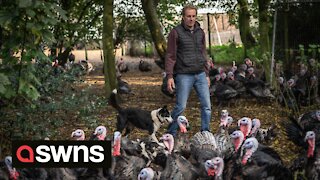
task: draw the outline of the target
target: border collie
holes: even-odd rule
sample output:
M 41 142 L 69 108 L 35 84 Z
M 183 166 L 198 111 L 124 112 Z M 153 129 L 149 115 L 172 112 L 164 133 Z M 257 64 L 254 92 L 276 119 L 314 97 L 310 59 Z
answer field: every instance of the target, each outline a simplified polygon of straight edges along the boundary
M 170 113 L 167 108 L 167 106 L 162 106 L 164 107 L 151 111 L 144 110 L 137 108 L 121 108 L 117 102 L 116 95 L 117 95 L 117 91 L 118 90 L 114 89 L 111 94 L 109 100 L 109 104 L 113 107 L 118 111 L 117 120 L 117 131 L 118 131 L 122 132 L 125 128 L 126 130 L 124 135 L 126 136 L 134 129 L 132 128 L 136 127 L 143 130 L 147 130 L 152 139 L 158 143 L 159 142 L 155 135 L 156 133 L 160 128 L 162 124 L 167 123 L 171 123 L 173 120 Z

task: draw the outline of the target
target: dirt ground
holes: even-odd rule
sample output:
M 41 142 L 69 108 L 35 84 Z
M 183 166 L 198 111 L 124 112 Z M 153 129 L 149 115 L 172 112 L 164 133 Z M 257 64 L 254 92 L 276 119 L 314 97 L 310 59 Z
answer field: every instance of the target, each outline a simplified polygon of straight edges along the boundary
M 262 128 L 267 128 L 274 124 L 276 127 L 277 136 L 269 145 L 279 153 L 285 163 L 288 164 L 294 159 L 300 150 L 292 143 L 287 140 L 281 121 L 287 121 L 287 111 L 279 106 L 276 102 L 258 102 L 253 99 L 241 99 L 235 104 L 233 104 L 229 107 L 225 107 L 234 119 L 234 124 L 242 117 L 257 118 L 261 120 Z M 138 61 L 137 60 L 130 61 L 132 68 L 126 73 L 122 73 L 122 79 L 128 82 L 134 93 L 134 95 L 122 95 L 122 102 L 121 106 L 126 107 L 135 107 L 147 110 L 153 110 L 161 107 L 166 104 L 171 111 L 176 101 L 166 96 L 161 92 L 160 87 L 162 82 L 161 69 L 160 69 L 154 65 L 152 72 L 141 72 L 137 70 Z M 188 119 L 191 125 L 191 130 L 188 132 L 190 137 L 200 130 L 200 117 L 199 102 L 194 91 L 193 91 L 189 99 L 186 110 L 184 114 Z M 116 112 L 112 107 L 108 106 L 101 114 L 101 119 L 100 123 L 107 126 L 111 133 L 115 130 Z M 98 64 L 96 64 L 96 71 L 86 78 L 87 82 L 96 87 L 94 88 L 97 93 L 103 92 L 103 88 L 104 80 Z M 216 132 L 219 124 L 219 113 L 222 109 L 217 107 L 215 98 L 213 98 L 211 129 L 212 132 Z M 130 136 L 130 138 L 134 139 L 147 136 L 147 134 L 143 131 L 136 129 Z M 157 136 L 159 136 L 166 131 L 167 126 L 165 125 Z

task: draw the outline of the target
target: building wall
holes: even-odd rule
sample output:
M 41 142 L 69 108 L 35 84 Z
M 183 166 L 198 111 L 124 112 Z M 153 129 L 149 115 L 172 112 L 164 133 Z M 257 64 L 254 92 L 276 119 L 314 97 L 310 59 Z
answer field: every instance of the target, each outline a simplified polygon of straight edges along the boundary
M 209 28 L 208 29 L 208 14 L 199 14 L 199 22 L 204 30 L 206 37 L 207 47 L 209 44 L 209 29 L 210 28 L 211 45 L 213 46 L 216 45 L 220 45 L 221 40 L 221 44 L 227 44 L 233 41 L 237 43 L 238 44 L 242 44 L 240 37 L 240 34 L 239 29 L 236 28 L 236 26 L 230 24 L 229 21 L 229 16 L 226 14 L 220 13 L 218 14 L 209 14 Z M 220 40 L 219 39 L 220 36 Z

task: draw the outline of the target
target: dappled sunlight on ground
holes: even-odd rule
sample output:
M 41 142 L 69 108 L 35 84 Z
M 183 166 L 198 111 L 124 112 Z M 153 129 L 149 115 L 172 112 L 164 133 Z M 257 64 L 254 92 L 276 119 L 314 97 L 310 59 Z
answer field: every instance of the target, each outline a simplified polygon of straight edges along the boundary
M 262 128 L 267 128 L 273 124 L 276 124 L 278 136 L 270 145 L 272 147 L 280 154 L 286 164 L 292 161 L 296 156 L 299 151 L 292 143 L 288 141 L 280 122 L 286 120 L 286 112 L 274 102 L 257 103 L 257 101 L 253 99 L 249 100 L 241 99 L 240 101 L 230 107 L 226 107 L 233 117 L 235 122 L 242 117 L 246 116 L 248 117 L 261 119 Z M 158 109 L 164 105 L 168 105 L 168 109 L 172 110 L 175 102 L 175 100 L 166 96 L 161 92 L 160 88 L 162 81 L 161 72 L 149 72 L 129 71 L 129 72 L 122 74 L 122 79 L 129 83 L 135 95 L 121 95 L 121 107 L 132 107 L 150 110 Z M 190 137 L 200 130 L 200 113 L 199 109 L 200 105 L 194 91 L 193 91 L 189 99 L 186 110 L 183 114 L 190 120 L 191 129 L 189 133 Z M 112 107 L 108 106 L 101 114 L 100 124 L 106 125 L 109 129 L 110 133 L 115 131 L 116 116 L 116 112 Z M 99 88 L 91 88 L 98 93 L 103 87 L 104 80 L 100 77 L 104 77 L 95 75 L 87 77 L 87 82 L 91 84 L 91 86 L 96 86 Z M 218 109 L 216 105 L 216 101 L 214 99 L 211 126 L 212 133 L 217 131 L 219 123 L 219 112 L 222 108 Z M 146 137 L 148 136 L 146 132 L 138 129 L 135 129 L 129 137 L 133 139 L 137 138 Z M 159 136 L 166 131 L 167 125 L 164 125 L 157 136 Z

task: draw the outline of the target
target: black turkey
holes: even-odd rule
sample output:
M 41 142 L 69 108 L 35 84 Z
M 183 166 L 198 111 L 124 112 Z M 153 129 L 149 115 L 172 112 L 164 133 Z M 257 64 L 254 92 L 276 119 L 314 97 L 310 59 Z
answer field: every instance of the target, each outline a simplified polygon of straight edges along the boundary
M 271 92 L 269 87 L 261 80 L 256 78 L 257 79 L 247 79 L 247 80 L 244 85 L 249 93 L 258 100 L 271 100 L 275 99 L 275 97 Z
M 253 137 L 246 139 L 242 146 L 241 150 L 242 174 L 244 179 L 269 179 L 269 178 L 282 180 L 283 179 L 289 179 L 289 180 L 293 179 L 292 173 L 284 166 L 280 157 L 276 151 L 269 147 L 259 144 L 256 138 Z
M 138 67 L 141 72 L 147 72 L 152 70 L 152 67 L 150 63 L 143 60 L 140 60 L 139 65 L 139 67 Z
M 316 112 L 311 112 L 305 114 L 299 118 L 300 121 L 298 121 L 292 117 L 290 117 L 290 123 L 285 123 L 288 139 L 295 143 L 298 146 L 302 147 L 305 151 L 301 153 L 297 159 L 293 163 L 290 168 L 294 172 L 298 174 L 302 174 L 309 179 L 318 179 L 320 176 L 320 154 L 319 150 L 320 142 L 320 138 L 319 133 L 315 132 L 320 129 L 315 128 L 316 131 L 305 130 L 305 126 L 300 125 L 302 119 L 304 123 L 303 125 L 309 126 L 308 122 L 313 121 L 308 119 L 315 115 Z M 312 126 L 307 128 L 312 129 Z
M 312 130 L 316 132 L 316 133 L 320 133 L 320 110 L 315 110 L 317 111 L 312 111 L 304 114 L 299 118 L 297 120 L 298 124 L 306 131 L 308 131 Z
M 120 78 L 122 77 L 117 77 L 118 85 L 118 90 L 119 94 L 134 94 L 132 91 L 132 90 L 129 85 L 128 82 L 125 81 Z
M 218 103 L 218 105 L 219 107 L 225 105 L 225 104 L 229 105 L 231 100 L 236 98 L 238 96 L 238 92 L 234 89 L 228 85 L 224 84 L 223 83 L 218 81 L 214 81 L 211 87 L 210 86 L 210 91 L 216 96 Z
M 118 69 L 120 73 L 125 73 L 129 71 L 129 69 L 128 65 L 124 62 L 123 57 L 122 59 L 121 57 L 119 62 L 118 60 L 116 64 Z
M 294 79 L 290 79 L 286 82 L 285 78 L 284 77 L 280 77 L 278 78 L 279 88 L 279 93 L 277 99 L 277 100 L 280 104 L 281 105 L 288 108 L 293 110 L 296 112 L 298 112 L 299 108 L 300 105 L 298 104 L 295 96 L 293 92 L 291 87 L 295 86 L 294 85 Z
M 114 134 L 113 157 L 114 156 L 112 164 L 112 175 L 113 173 L 115 179 L 135 179 L 139 176 L 140 170 L 146 166 L 146 163 L 144 159 L 140 157 L 132 155 L 132 156 L 128 155 L 121 147 L 121 133 L 117 130 Z
M 230 71 L 229 73 L 228 71 L 227 78 L 225 84 L 231 87 L 237 91 L 239 95 L 240 96 L 244 95 L 246 91 L 246 89 L 242 82 L 236 79 L 235 80 L 234 73 Z
M 197 170 L 189 161 L 179 154 L 177 154 L 173 152 L 174 146 L 174 139 L 172 135 L 170 134 L 164 134 L 161 138 L 161 139 L 167 148 L 168 150 L 166 161 L 163 171 L 161 171 L 161 175 L 160 179 L 163 180 L 172 179 L 176 179 L 193 180 L 198 178 L 198 174 Z

